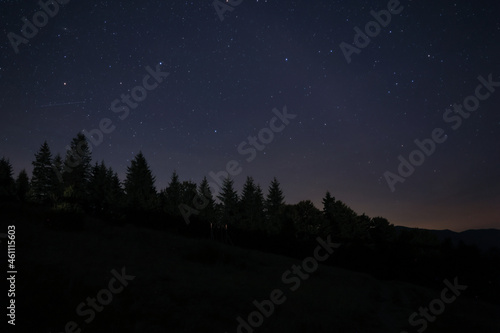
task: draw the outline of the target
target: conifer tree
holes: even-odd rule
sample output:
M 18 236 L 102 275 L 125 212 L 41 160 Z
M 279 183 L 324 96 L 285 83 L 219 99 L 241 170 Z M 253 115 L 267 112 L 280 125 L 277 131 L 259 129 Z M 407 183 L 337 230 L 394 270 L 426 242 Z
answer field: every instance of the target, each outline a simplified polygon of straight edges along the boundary
M 3 157 L 0 160 L 0 201 L 5 201 L 14 199 L 15 193 L 15 182 L 13 178 L 13 169 L 11 164 L 9 160 Z
M 198 188 L 198 194 L 197 198 L 199 202 L 196 208 L 198 208 L 199 212 L 199 216 L 201 221 L 211 223 L 215 222 L 215 201 L 209 185 L 208 181 L 206 177 L 204 177 L 201 182 Z
M 72 140 L 69 147 L 67 147 L 67 151 L 64 163 L 63 179 L 65 188 L 66 189 L 70 188 L 68 192 L 72 193 L 70 200 L 76 204 L 81 205 L 85 207 L 87 204 L 86 200 L 88 199 L 88 184 L 90 179 L 91 167 L 91 154 L 89 145 L 83 133 L 78 133 Z
M 245 183 L 244 182 L 240 203 L 240 211 L 241 217 L 239 225 L 240 228 L 249 230 L 254 229 L 253 220 L 253 212 L 255 203 L 256 195 L 256 188 L 252 177 L 248 176 Z
M 269 186 L 268 194 L 265 203 L 267 222 L 267 228 L 268 233 L 272 234 L 276 234 L 280 232 L 282 227 L 282 210 L 284 207 L 284 197 L 278 181 L 275 176 Z
M 237 210 L 238 212 L 238 195 L 234 188 L 234 182 L 229 178 L 224 179 L 220 194 L 217 197 L 220 201 L 222 205 L 221 209 L 220 224 L 224 226 L 225 225 L 233 225 L 238 217 Z
M 340 230 L 339 229 L 338 222 L 336 219 L 336 214 L 335 210 L 336 208 L 335 201 L 335 197 L 331 196 L 330 192 L 328 191 L 327 191 L 325 196 L 322 200 L 323 206 L 323 213 L 328 223 L 328 227 L 327 232 L 328 234 L 332 233 L 334 235 L 338 237 L 339 235 Z
M 96 162 L 94 166 L 92 167 L 91 172 L 88 189 L 89 191 L 89 202 L 92 213 L 101 214 L 108 208 L 108 204 L 107 195 L 109 191 L 110 185 L 110 181 L 108 178 L 108 171 L 103 161 L 99 164 Z
M 156 205 L 156 190 L 154 185 L 155 179 L 142 152 L 139 152 L 131 163 L 131 164 L 127 169 L 125 184 L 125 191 L 127 199 L 127 206 L 133 211 L 139 212 L 152 211 Z
M 182 191 L 182 185 L 179 179 L 178 173 L 174 170 L 171 177 L 170 181 L 167 187 L 161 194 L 161 204 L 163 209 L 170 217 L 177 218 L 179 217 L 181 213 L 179 205 L 181 205 Z
M 254 224 L 256 229 L 261 231 L 265 231 L 265 201 L 263 191 L 260 185 L 256 186 L 254 201 L 254 205 L 255 209 L 253 219 L 254 217 Z
M 48 143 L 45 141 L 35 155 L 35 161 L 32 162 L 34 168 L 33 171 L 31 183 L 33 198 L 35 202 L 46 204 L 51 202 L 51 198 L 53 195 L 56 182 L 56 177 L 52 167 L 52 157 Z
M 191 181 L 183 181 L 181 184 L 181 192 L 180 203 L 183 204 L 188 204 L 192 205 L 193 198 L 198 194 L 197 185 L 197 184 Z M 179 210 L 179 207 L 177 207 L 177 210 Z
M 16 195 L 19 201 L 23 202 L 27 201 L 30 188 L 29 178 L 26 171 L 24 169 L 20 171 L 16 180 Z
M 63 160 L 60 154 L 58 152 L 53 159 L 52 164 L 52 168 L 54 183 L 54 187 L 53 198 L 55 203 L 63 201 L 64 192 L 65 188 L 62 176 L 65 168 Z
M 247 177 L 246 181 L 244 185 L 240 202 L 241 224 L 242 228 L 250 230 L 259 230 L 263 228 L 264 212 L 264 201 L 262 191 L 259 185 L 255 185 L 254 181 L 252 177 Z
M 95 164 L 92 169 L 89 185 L 90 206 L 92 211 L 96 214 L 114 217 L 122 206 L 123 195 L 118 175 L 113 171 L 111 167 L 107 168 L 103 160 L 100 164 Z

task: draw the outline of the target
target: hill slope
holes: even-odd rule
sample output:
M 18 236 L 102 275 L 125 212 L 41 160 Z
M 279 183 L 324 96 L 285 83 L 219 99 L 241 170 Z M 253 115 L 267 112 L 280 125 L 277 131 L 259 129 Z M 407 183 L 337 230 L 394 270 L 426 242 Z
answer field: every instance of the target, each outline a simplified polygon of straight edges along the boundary
M 274 289 L 282 290 L 286 299 L 254 332 L 399 332 L 403 330 L 414 332 L 422 326 L 411 327 L 408 323 L 408 317 L 422 306 L 428 307 L 430 301 L 440 296 L 440 290 L 431 290 L 406 283 L 379 281 L 367 275 L 333 267 L 321 266 L 294 291 L 282 279 L 282 274 L 302 261 L 280 256 L 232 247 L 206 240 L 190 239 L 166 232 L 132 227 L 110 227 L 95 222 L 86 224 L 84 231 L 72 232 L 52 231 L 36 225 L 18 225 L 20 275 L 18 301 L 18 324 L 35 332 L 63 332 L 67 322 L 74 321 L 83 332 L 237 332 L 237 317 L 247 318 L 256 308 L 252 302 L 268 299 Z M 499 307 L 472 301 L 463 296 L 447 306 L 445 311 L 427 328 L 426 332 L 496 332 L 500 331 Z M 122 270 L 136 277 L 99 312 L 95 310 L 95 320 L 85 323 L 89 316 L 79 316 L 76 312 L 77 306 L 107 287 L 112 275 L 111 270 Z

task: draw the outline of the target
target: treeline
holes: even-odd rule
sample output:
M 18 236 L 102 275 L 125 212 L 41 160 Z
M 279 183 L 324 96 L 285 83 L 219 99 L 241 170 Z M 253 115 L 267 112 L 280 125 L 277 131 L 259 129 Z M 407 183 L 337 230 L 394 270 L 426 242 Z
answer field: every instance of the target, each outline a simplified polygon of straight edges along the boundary
M 320 210 L 308 199 L 295 204 L 286 204 L 279 180 L 273 178 L 266 191 L 248 176 L 240 194 L 235 190 L 233 180 L 225 178 L 215 194 L 206 177 L 199 184 L 189 181 L 181 181 L 174 170 L 167 187 L 158 191 L 155 186 L 155 179 L 143 153 L 138 153 L 128 166 L 125 179 L 121 181 L 113 169 L 102 162 L 93 164 L 90 149 L 83 134 L 79 134 L 70 142 L 64 157 L 59 154 L 53 156 L 48 144 L 44 142 L 34 157 L 31 180 L 24 169 L 14 178 L 12 164 L 4 157 L 0 159 L 0 214 L 4 216 L 15 207 L 20 207 L 13 216 L 32 214 L 24 220 L 42 219 L 51 228 L 77 230 L 83 228 L 85 221 L 90 218 L 113 224 L 132 223 L 140 226 L 175 230 L 192 237 L 211 237 L 224 241 L 231 239 L 235 245 L 302 258 L 309 255 L 315 246 L 316 238 L 330 236 L 342 245 L 329 260 L 331 264 L 369 273 L 381 278 L 397 279 L 440 288 L 444 278 L 460 277 L 461 281 L 471 286 L 469 290 L 474 297 L 497 303 L 500 292 L 500 267 L 492 264 L 500 261 L 499 251 L 481 253 L 476 247 L 463 244 L 455 247 L 448 241 L 440 243 L 435 236 L 426 230 L 412 229 L 399 231 L 383 217 L 370 217 L 364 214 L 359 215 L 345 203 L 326 192 Z
M 5 201 L 14 200 L 33 203 L 47 207 L 56 213 L 79 215 L 91 215 L 114 221 L 137 220 L 147 224 L 149 219 L 157 221 L 161 217 L 165 224 L 178 225 L 182 223 L 192 225 L 193 229 L 209 226 L 252 232 L 260 232 L 266 235 L 279 235 L 302 240 L 313 239 L 318 236 L 334 235 L 339 239 L 381 242 L 395 239 L 394 226 L 382 217 L 370 218 L 364 214 L 358 215 L 350 207 L 327 192 L 322 202 L 323 206 L 320 211 L 309 199 L 293 205 L 286 204 L 280 183 L 274 178 L 266 192 L 248 176 L 240 194 L 235 190 L 233 181 L 229 178 L 223 180 L 218 193 L 214 195 L 206 177 L 198 184 L 191 181 L 181 181 L 174 170 L 167 187 L 158 191 L 155 186 L 155 178 L 142 152 L 138 153 L 127 168 L 126 177 L 122 183 L 116 172 L 103 161 L 93 164 L 90 149 L 84 135 L 79 133 L 71 141 L 63 158 L 60 154 L 53 155 L 47 142 L 43 143 L 34 156 L 32 178 L 23 169 L 14 180 L 12 165 L 4 156 L 0 161 L 0 200 Z M 72 224 L 79 220 L 74 218 L 63 223 Z

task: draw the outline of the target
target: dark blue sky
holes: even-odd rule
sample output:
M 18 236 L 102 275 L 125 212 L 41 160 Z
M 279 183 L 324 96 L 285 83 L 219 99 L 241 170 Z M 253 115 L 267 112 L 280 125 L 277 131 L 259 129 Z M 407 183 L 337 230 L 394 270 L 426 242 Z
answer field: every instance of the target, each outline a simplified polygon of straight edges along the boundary
M 281 182 L 288 204 L 311 198 L 318 208 L 327 189 L 359 213 L 388 218 L 393 224 L 441 229 L 500 228 L 500 184 L 499 167 L 500 89 L 493 86 L 478 88 L 482 101 L 475 96 L 480 76 L 495 82 L 500 81 L 500 34 L 499 5 L 493 1 L 388 2 L 384 1 L 233 1 L 232 11 L 224 11 L 222 22 L 211 1 L 106 1 L 86 2 L 74 0 L 59 6 L 58 12 L 44 17 L 37 1 L 0 1 L 3 37 L 0 43 L 0 155 L 8 157 L 18 173 L 23 167 L 32 172 L 31 160 L 45 139 L 54 153 L 65 154 L 65 147 L 79 131 L 99 128 L 101 121 L 106 130 L 99 145 L 93 145 L 93 161 L 104 160 L 123 176 L 131 159 L 142 149 L 156 177 L 158 190 L 165 188 L 174 168 L 184 180 L 200 181 L 203 176 L 226 169 L 227 162 L 237 160 L 242 171 L 234 178 L 238 190 L 248 174 L 266 189 L 273 175 Z M 428 140 L 437 127 L 443 130 L 433 154 L 414 153 L 415 171 L 391 189 L 385 172 L 397 175 L 400 155 L 407 160 L 417 147 L 413 140 Z M 275 108 L 281 112 L 285 105 L 289 114 L 297 115 L 280 131 L 269 131 Z M 382 13 L 380 31 L 365 31 L 365 24 L 376 20 L 369 12 L 385 10 L 393 8 L 390 21 Z M 373 37 L 358 37 L 358 52 L 351 54 L 349 64 L 340 46 L 344 42 L 354 47 L 355 27 Z M 35 32 L 25 28 L 26 42 L 13 47 L 22 37 L 23 16 L 31 23 L 34 15 L 41 27 Z M 250 137 L 260 134 L 267 144 L 255 143 L 256 157 L 237 151 L 251 148 Z M 463 104 L 465 98 L 475 111 L 454 111 L 453 104 Z M 170 74 L 155 79 L 144 77 L 157 69 Z

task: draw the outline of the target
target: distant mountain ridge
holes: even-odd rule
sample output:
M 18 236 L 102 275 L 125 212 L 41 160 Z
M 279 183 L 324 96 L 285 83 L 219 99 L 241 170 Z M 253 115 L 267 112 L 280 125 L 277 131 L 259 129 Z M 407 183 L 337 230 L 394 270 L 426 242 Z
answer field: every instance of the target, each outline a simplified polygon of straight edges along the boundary
M 468 245 L 475 245 L 481 250 L 486 251 L 492 248 L 496 248 L 500 249 L 500 229 L 471 229 L 460 232 L 452 231 L 448 229 L 442 230 L 424 229 L 420 229 L 429 231 L 437 236 L 440 241 L 444 241 L 445 239 L 450 238 L 452 242 L 455 247 L 461 241 Z M 400 226 L 396 226 L 396 230 L 414 229 L 416 228 L 412 228 Z

